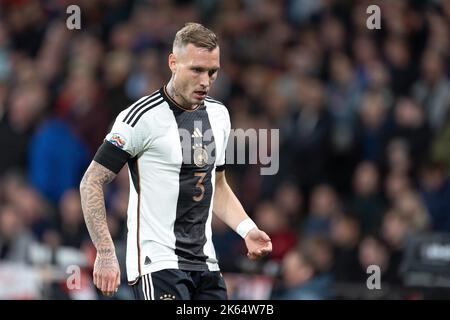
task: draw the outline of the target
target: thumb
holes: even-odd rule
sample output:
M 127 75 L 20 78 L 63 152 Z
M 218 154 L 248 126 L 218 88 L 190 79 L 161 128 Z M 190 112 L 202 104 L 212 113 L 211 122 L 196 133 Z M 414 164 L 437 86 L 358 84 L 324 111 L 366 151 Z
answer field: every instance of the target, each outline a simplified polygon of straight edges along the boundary
M 262 240 L 267 241 L 265 242 L 271 241 L 270 237 L 263 231 L 260 230 L 260 235 L 262 239 Z

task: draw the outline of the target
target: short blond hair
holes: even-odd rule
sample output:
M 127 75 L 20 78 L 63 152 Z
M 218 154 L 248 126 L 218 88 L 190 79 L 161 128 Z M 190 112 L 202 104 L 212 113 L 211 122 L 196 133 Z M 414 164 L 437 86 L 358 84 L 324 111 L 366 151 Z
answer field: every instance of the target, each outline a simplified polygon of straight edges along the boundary
M 186 23 L 184 27 L 177 32 L 173 44 L 173 51 L 175 51 L 175 48 L 182 48 L 190 43 L 197 47 L 205 48 L 211 51 L 218 46 L 218 38 L 214 32 L 200 24 L 190 22 L 192 23 Z

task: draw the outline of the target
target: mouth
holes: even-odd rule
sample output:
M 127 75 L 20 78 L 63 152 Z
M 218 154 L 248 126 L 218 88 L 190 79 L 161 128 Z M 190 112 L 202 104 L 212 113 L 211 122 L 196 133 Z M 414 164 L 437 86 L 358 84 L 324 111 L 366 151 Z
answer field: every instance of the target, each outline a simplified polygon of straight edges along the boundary
M 202 100 L 206 98 L 207 92 L 208 91 L 202 90 L 196 90 L 195 92 L 194 90 L 194 94 L 197 99 Z

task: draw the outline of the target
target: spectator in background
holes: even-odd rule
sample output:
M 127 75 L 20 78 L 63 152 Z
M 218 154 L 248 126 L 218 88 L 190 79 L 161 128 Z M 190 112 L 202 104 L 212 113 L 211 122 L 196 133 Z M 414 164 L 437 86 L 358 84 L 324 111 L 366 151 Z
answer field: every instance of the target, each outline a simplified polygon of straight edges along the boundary
M 389 144 L 395 141 L 403 141 L 405 148 L 410 162 L 409 167 L 403 169 L 408 169 L 410 173 L 414 173 L 427 158 L 429 155 L 429 144 L 427 143 L 431 138 L 431 131 L 426 121 L 426 117 L 423 108 L 413 100 L 409 98 L 402 98 L 397 100 L 394 111 L 394 126 L 388 138 L 389 140 Z M 386 150 L 389 159 L 395 151 Z
M 413 167 L 413 161 L 411 158 L 411 154 L 409 146 L 407 142 L 402 139 L 397 138 L 389 140 L 384 152 L 384 157 L 383 168 L 388 174 L 392 174 L 401 176 L 405 176 L 412 179 L 414 174 Z
M 274 299 L 289 300 L 321 300 L 330 298 L 330 282 L 317 276 L 317 271 L 314 262 L 311 257 L 301 250 L 296 247 L 288 252 L 283 259 L 282 264 L 282 281 L 280 286 L 274 294 L 272 298 Z
M 324 184 L 315 187 L 311 194 L 310 207 L 309 212 L 304 225 L 303 226 L 303 233 L 308 236 L 315 235 L 321 235 L 326 237 L 330 235 L 332 220 L 340 213 L 340 209 L 338 201 L 338 197 L 335 191 L 331 186 Z
M 352 53 L 355 59 L 355 76 L 360 87 L 366 89 L 368 88 L 373 89 L 385 86 L 386 77 L 386 73 L 374 72 L 373 66 L 381 66 L 381 68 L 376 70 L 382 69 L 382 64 L 378 63 L 379 55 L 378 49 L 373 37 L 368 34 L 358 34 L 352 42 Z
M 394 202 L 394 206 L 399 214 L 404 217 L 406 221 L 411 232 L 419 232 L 428 231 L 430 224 L 430 218 L 426 208 L 419 194 L 416 192 L 409 191 L 411 192 L 406 192 L 399 195 Z
M 390 263 L 391 269 L 394 274 L 398 274 L 400 267 L 401 262 L 403 258 L 403 252 L 406 242 L 407 237 L 412 231 L 410 226 L 410 222 L 407 217 L 403 215 L 396 209 L 388 209 L 384 216 L 383 223 L 381 230 L 381 238 L 387 243 L 389 251 L 391 252 L 390 259 Z
M 360 121 L 359 134 L 361 141 L 362 155 L 362 159 L 368 161 L 372 161 L 380 164 L 383 157 L 383 144 L 387 128 L 388 107 L 386 99 L 383 98 L 382 94 L 374 92 L 369 92 L 364 95 L 359 112 Z
M 336 281 L 345 282 L 358 282 L 362 280 L 358 264 L 358 246 L 361 235 L 360 225 L 358 219 L 353 216 L 340 214 L 333 222 L 331 230 L 331 237 L 334 248 L 334 253 L 335 259 L 333 267 L 333 273 Z
M 431 147 L 432 148 L 430 158 L 435 161 L 441 162 L 448 172 L 450 169 L 450 148 L 447 147 L 450 145 L 450 115 L 448 115 L 444 123 L 442 129 L 435 133 L 434 141 L 433 139 Z
M 450 81 L 445 71 L 446 69 L 446 65 L 440 53 L 434 50 L 429 49 L 422 55 L 422 72 L 421 77 L 418 82 L 414 85 L 412 93 L 415 99 L 421 104 L 422 104 L 427 115 L 430 127 L 436 130 L 440 130 L 443 126 L 446 119 L 449 114 L 450 100 Z
M 29 249 L 34 241 L 32 234 L 27 230 L 22 217 L 18 211 L 13 206 L 0 206 L 0 261 L 3 260 L 11 262 L 26 263 L 29 261 Z
M 302 251 L 305 252 L 305 255 L 310 256 L 313 263 L 317 271 L 317 276 L 318 282 L 322 282 L 326 286 L 331 285 L 335 278 L 335 275 L 333 271 L 333 266 L 335 261 L 332 242 L 327 238 L 318 236 L 318 237 L 303 238 L 300 242 L 301 244 L 300 246 Z
M 305 79 L 299 86 L 299 96 L 301 100 L 297 113 L 293 117 L 293 123 L 292 130 L 289 134 L 289 139 L 286 143 L 288 144 L 290 152 L 291 167 L 303 189 L 309 191 L 317 181 L 325 177 L 324 169 L 327 165 L 328 149 L 329 137 L 331 121 L 329 114 L 325 107 L 324 90 L 323 83 L 315 79 Z
M 255 222 L 260 228 L 265 230 L 271 239 L 273 246 L 273 250 L 270 258 L 276 261 L 281 261 L 286 253 L 291 249 L 297 245 L 298 238 L 296 230 L 289 223 L 289 217 L 281 211 L 271 202 L 262 202 L 256 209 L 254 215 Z
M 362 277 L 367 277 L 367 271 L 369 266 L 374 265 L 379 267 L 381 272 L 381 284 L 383 287 L 383 283 L 394 285 L 399 285 L 401 282 L 400 276 L 397 270 L 392 267 L 390 263 L 390 252 L 388 247 L 382 239 L 376 236 L 372 235 L 368 235 L 362 239 L 360 244 L 358 253 L 359 261 L 361 268 L 360 272 Z
M 24 169 L 27 164 L 27 153 L 29 146 L 29 141 L 35 129 L 39 124 L 47 106 L 47 92 L 44 86 L 37 82 L 33 82 L 16 86 L 11 93 L 11 96 L 6 105 L 5 116 L 0 118 L 0 141 L 3 150 L 7 150 L 7 152 L 3 152 L 0 158 L 0 175 L 5 173 L 8 169 L 17 168 Z M 32 68 L 32 65 L 28 66 Z
M 95 80 L 93 72 L 82 65 L 72 71 L 67 81 L 67 84 L 63 90 L 57 102 L 57 111 L 60 118 L 70 125 L 71 129 L 86 145 L 89 149 L 89 155 L 94 154 L 95 151 L 102 142 L 104 137 L 101 133 L 106 131 L 110 123 L 111 119 L 109 110 L 104 106 L 100 86 Z
M 356 79 L 353 65 L 348 56 L 342 53 L 335 53 L 331 56 L 330 67 L 330 83 L 326 95 L 328 108 L 333 119 L 333 130 L 332 135 L 333 145 L 337 153 L 346 152 L 355 145 L 355 130 L 357 109 L 360 101 L 361 93 L 361 89 Z
M 300 230 L 302 224 L 304 219 L 304 201 L 303 196 L 297 185 L 289 181 L 285 181 L 277 188 L 276 193 L 274 197 L 274 202 L 276 207 L 280 210 L 281 214 L 287 217 L 289 225 L 296 230 Z
M 18 211 L 22 217 L 22 222 L 27 230 L 29 230 L 38 241 L 45 241 L 46 237 L 46 233 L 55 227 L 55 218 L 50 205 L 46 202 L 45 198 L 29 185 L 25 184 L 17 188 L 15 194 L 11 194 L 10 202 Z
M 110 116 L 110 121 L 116 117 L 122 110 L 124 106 L 131 104 L 131 100 L 128 96 L 126 90 L 126 82 L 131 71 L 133 60 L 133 56 L 130 52 L 124 51 L 114 51 L 108 54 L 107 53 L 104 69 L 104 81 L 105 85 L 104 102 Z
M 382 216 L 385 207 L 379 187 L 380 177 L 377 167 L 372 162 L 361 162 L 356 169 L 353 178 L 353 196 L 349 203 L 350 211 L 358 215 L 361 225 L 362 233 L 365 234 L 375 232 L 381 226 Z
M 330 58 L 330 84 L 326 93 L 327 101 L 327 107 L 332 117 L 332 121 L 329 150 L 330 156 L 328 173 L 331 177 L 335 186 L 347 193 L 351 187 L 345 178 L 352 174 L 354 167 L 360 158 L 360 139 L 356 136 L 357 122 L 357 110 L 359 106 L 362 93 L 362 89 L 357 81 L 353 65 L 348 56 L 342 53 L 333 53 Z
M 367 94 L 374 93 L 380 95 L 385 105 L 390 108 L 393 103 L 394 95 L 391 89 L 391 79 L 389 73 L 385 64 L 378 60 L 377 60 L 370 63 L 367 68 L 368 86 L 366 90 Z
M 412 64 L 410 51 L 407 43 L 404 38 L 398 35 L 391 35 L 384 41 L 383 47 L 384 54 L 390 74 L 392 89 L 394 95 L 399 96 L 407 95 L 413 82 L 416 77 L 416 73 L 415 66 Z
M 385 178 L 384 192 L 386 200 L 392 205 L 397 198 L 402 194 L 411 190 L 413 186 L 411 181 L 407 174 L 403 172 L 393 171 L 388 173 L 388 174 Z
M 89 239 L 88 233 L 84 223 L 83 213 L 82 213 L 80 196 L 78 190 L 72 189 L 64 192 L 59 203 L 59 217 L 58 230 L 61 237 L 61 246 L 68 246 L 81 249 L 83 245 L 87 243 Z
M 430 216 L 432 230 L 442 232 L 450 232 L 450 181 L 447 173 L 442 165 L 437 163 L 430 163 L 423 167 L 420 176 L 420 189 L 422 198 Z
M 78 186 L 84 171 L 89 163 L 89 152 L 84 142 L 74 135 L 70 127 L 64 122 L 60 120 L 54 119 L 46 122 L 36 131 L 31 141 L 29 152 L 29 171 L 31 183 L 44 195 L 55 204 L 59 202 L 60 198 L 66 190 L 72 189 Z M 60 148 L 63 148 L 62 153 Z

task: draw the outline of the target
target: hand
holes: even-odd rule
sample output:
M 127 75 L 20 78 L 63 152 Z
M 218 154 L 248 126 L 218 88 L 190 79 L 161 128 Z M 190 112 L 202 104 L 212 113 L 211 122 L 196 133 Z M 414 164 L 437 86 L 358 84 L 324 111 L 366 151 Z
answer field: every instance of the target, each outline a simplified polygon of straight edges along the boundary
M 94 284 L 98 289 L 102 291 L 103 295 L 111 297 L 117 292 L 120 285 L 120 270 L 118 261 L 115 252 L 114 248 L 102 248 L 97 251 L 96 259 L 94 265 L 93 278 Z
M 245 242 L 248 250 L 247 256 L 252 260 L 256 260 L 256 259 L 264 257 L 272 251 L 272 245 L 270 237 L 263 231 L 262 231 L 257 228 L 252 228 L 245 238 Z

